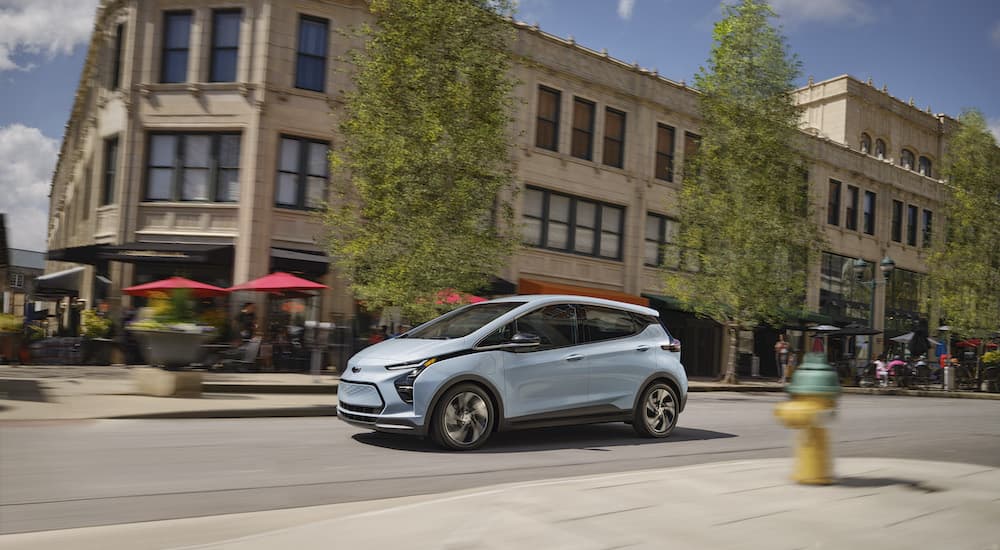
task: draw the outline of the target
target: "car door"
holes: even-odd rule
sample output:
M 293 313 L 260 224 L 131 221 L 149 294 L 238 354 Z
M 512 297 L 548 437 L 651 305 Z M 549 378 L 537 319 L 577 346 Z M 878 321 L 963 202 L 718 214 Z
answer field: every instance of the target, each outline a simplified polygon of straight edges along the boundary
M 586 404 L 589 393 L 589 374 L 586 362 L 578 351 L 577 308 L 571 304 L 555 304 L 545 306 L 524 315 L 514 321 L 513 331 L 537 335 L 541 341 L 541 345 L 502 352 L 502 359 L 505 387 L 505 416 L 511 420 L 531 416 L 552 414 L 557 417 L 559 412 L 581 407 Z
M 580 334 L 584 341 L 579 347 L 580 353 L 585 356 L 590 369 L 590 399 L 593 406 L 611 405 L 620 409 L 630 409 L 633 405 L 636 394 L 644 380 L 656 370 L 656 351 L 651 343 L 640 334 L 646 326 L 639 322 L 634 315 L 627 311 L 609 307 L 582 304 L 579 315 Z

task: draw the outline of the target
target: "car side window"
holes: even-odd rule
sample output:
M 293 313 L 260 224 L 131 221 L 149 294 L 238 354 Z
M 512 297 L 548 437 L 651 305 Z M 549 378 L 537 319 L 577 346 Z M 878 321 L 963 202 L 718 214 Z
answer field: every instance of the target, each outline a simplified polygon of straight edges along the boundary
M 586 342 L 596 342 L 631 336 L 638 333 L 641 329 L 639 324 L 630 312 L 599 306 L 584 305 L 582 309 L 580 324 L 582 328 L 582 333 Z
M 515 322 L 517 332 L 534 334 L 540 338 L 541 342 L 539 346 L 531 348 L 525 348 L 525 351 L 535 351 L 575 345 L 578 341 L 577 332 L 577 307 L 567 304 L 560 304 L 547 306 L 529 313 L 519 318 Z
M 476 347 L 484 347 L 497 346 L 508 342 L 515 333 L 514 323 L 512 322 L 501 327 L 479 342 Z

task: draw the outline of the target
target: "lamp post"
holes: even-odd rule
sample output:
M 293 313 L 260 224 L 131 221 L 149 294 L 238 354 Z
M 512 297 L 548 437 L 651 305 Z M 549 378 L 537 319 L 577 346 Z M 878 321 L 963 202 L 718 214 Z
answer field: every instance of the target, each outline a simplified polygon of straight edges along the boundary
M 871 280 L 863 280 L 868 267 L 868 262 L 860 258 L 856 259 L 853 263 L 853 268 L 856 279 L 858 283 L 871 289 L 870 312 L 870 324 L 872 329 L 874 329 L 875 321 L 875 308 L 876 288 L 880 285 L 885 285 L 888 281 L 889 276 L 895 268 L 895 263 L 887 254 L 879 263 L 879 269 L 881 273 L 881 278 L 876 273 Z M 869 344 L 869 363 L 873 358 L 873 345 Z

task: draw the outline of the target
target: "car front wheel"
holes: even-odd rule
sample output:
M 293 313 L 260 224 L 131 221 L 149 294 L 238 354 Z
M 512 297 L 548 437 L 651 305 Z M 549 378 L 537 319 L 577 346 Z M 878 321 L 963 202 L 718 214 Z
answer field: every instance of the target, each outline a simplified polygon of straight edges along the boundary
M 675 392 L 668 384 L 661 382 L 655 382 L 645 389 L 634 413 L 632 424 L 633 428 L 639 436 L 650 438 L 663 438 L 671 434 L 676 425 L 678 414 L 678 400 Z
M 442 397 L 435 412 L 431 431 L 432 439 L 443 447 L 454 450 L 472 450 L 484 444 L 491 434 L 495 420 L 492 401 L 489 395 L 480 387 L 470 384 L 460 384 L 446 392 Z

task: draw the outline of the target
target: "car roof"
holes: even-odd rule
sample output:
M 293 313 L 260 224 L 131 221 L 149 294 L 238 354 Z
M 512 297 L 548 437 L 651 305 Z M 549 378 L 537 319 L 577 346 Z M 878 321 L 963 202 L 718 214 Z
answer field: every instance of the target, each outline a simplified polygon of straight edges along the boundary
M 653 309 L 639 305 L 605 299 L 579 295 L 567 295 L 540 294 L 536 295 L 516 295 L 499 298 L 489 301 L 498 303 L 507 302 L 526 302 L 526 305 L 541 305 L 549 303 L 563 303 L 567 302 L 578 304 L 596 305 L 617 308 L 644 315 L 649 315 L 659 317 L 659 312 Z

